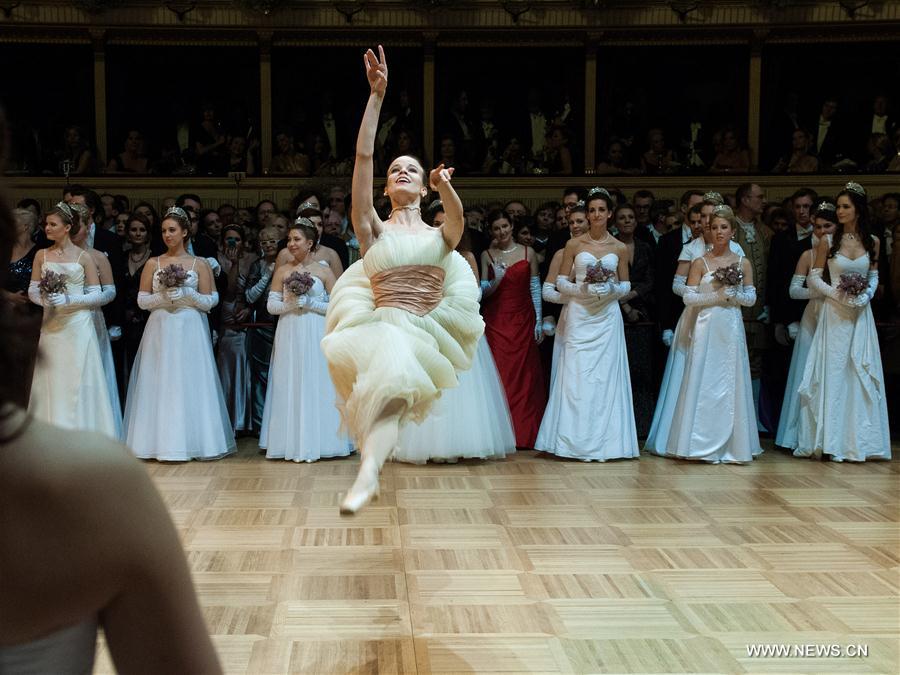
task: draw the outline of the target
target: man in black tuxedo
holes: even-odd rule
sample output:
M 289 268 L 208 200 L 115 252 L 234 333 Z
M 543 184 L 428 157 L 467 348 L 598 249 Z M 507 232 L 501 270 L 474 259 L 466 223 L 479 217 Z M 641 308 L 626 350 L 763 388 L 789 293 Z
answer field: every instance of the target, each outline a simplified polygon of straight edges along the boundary
M 838 103 L 835 97 L 829 97 L 824 100 L 817 120 L 809 127 L 812 131 L 820 171 L 830 171 L 836 162 L 846 158 L 847 153 L 845 131 L 842 127 L 838 111 Z
M 682 299 L 672 292 L 672 282 L 678 266 L 678 258 L 684 245 L 702 234 L 700 209 L 703 201 L 703 193 L 698 190 L 688 190 L 681 196 L 680 205 L 683 220 L 681 225 L 662 235 L 659 239 L 655 250 L 654 293 L 662 335 L 663 345 L 670 346 L 674 329 L 684 307 Z

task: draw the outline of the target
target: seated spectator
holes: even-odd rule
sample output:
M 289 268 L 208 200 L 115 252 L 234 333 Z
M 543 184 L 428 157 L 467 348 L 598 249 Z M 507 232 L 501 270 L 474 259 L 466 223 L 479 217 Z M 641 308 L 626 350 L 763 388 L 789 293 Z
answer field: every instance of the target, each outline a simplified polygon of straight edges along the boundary
M 620 141 L 612 141 L 607 148 L 605 160 L 598 164 L 595 171 L 599 175 L 630 175 L 639 173 L 636 169 L 630 168 L 626 165 L 626 153 L 624 144 Z
M 79 126 L 72 125 L 66 128 L 64 138 L 64 146 L 59 156 L 59 172 L 66 175 L 81 175 L 93 173 L 95 168 L 95 158 L 88 142 Z
M 123 152 L 111 158 L 106 169 L 107 173 L 121 173 L 144 174 L 149 173 L 149 161 L 145 153 L 143 134 L 137 130 L 130 130 L 125 140 Z
M 255 164 L 253 154 L 259 144 L 255 139 L 248 145 L 247 140 L 244 136 L 236 135 L 230 138 L 228 142 L 228 153 L 223 173 L 226 174 L 233 172 L 242 172 L 249 176 L 255 175 Z
M 226 138 L 221 123 L 217 120 L 215 106 L 209 102 L 205 102 L 202 107 L 202 119 L 199 125 L 192 130 L 194 155 L 196 158 L 197 172 L 202 175 L 214 175 L 220 172 L 226 158 Z
M 546 166 L 547 171 L 552 175 L 572 175 L 573 171 L 573 164 L 571 152 L 568 147 L 568 133 L 563 125 L 553 125 L 547 135 L 545 154 Z
M 818 159 L 810 153 L 812 139 L 808 131 L 802 128 L 793 130 L 791 153 L 781 158 L 771 172 L 776 173 L 787 173 L 794 174 L 815 173 L 819 167 Z
M 742 146 L 733 127 L 727 127 L 722 131 L 721 146 L 710 169 L 710 173 L 731 173 L 744 174 L 748 172 L 750 167 L 750 155 L 748 150 Z
M 297 150 L 295 143 L 293 130 L 286 127 L 278 131 L 275 138 L 278 154 L 273 157 L 269 170 L 271 174 L 286 174 L 308 176 L 311 172 L 310 156 Z
M 866 146 L 867 155 L 866 160 L 863 165 L 863 170 L 868 173 L 881 173 L 885 172 L 893 157 L 891 144 L 886 134 L 876 133 L 870 135 Z
M 445 168 L 452 168 L 456 169 L 456 174 L 459 174 L 460 167 L 457 162 L 456 153 L 456 144 L 453 137 L 445 134 L 440 138 L 440 155 L 438 163 L 443 164 Z
M 671 174 L 679 170 L 681 165 L 677 161 L 675 153 L 666 147 L 665 137 L 663 131 L 657 127 L 648 131 L 648 149 L 641 157 L 641 167 L 644 174 L 655 175 Z

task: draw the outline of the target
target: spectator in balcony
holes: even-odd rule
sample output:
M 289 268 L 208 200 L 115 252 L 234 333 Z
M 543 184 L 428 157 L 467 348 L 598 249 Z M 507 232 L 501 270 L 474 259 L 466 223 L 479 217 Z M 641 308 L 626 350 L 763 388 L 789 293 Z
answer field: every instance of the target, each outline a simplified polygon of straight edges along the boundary
M 884 134 L 889 140 L 895 130 L 899 128 L 900 123 L 895 115 L 891 114 L 889 100 L 885 94 L 879 93 L 873 98 L 872 111 L 860 121 L 854 134 L 857 147 L 864 149 L 873 134 Z
M 277 131 L 275 140 L 279 152 L 273 159 L 269 170 L 271 174 L 286 174 L 308 176 L 311 172 L 310 157 L 304 153 L 298 151 L 295 144 L 294 133 L 292 129 L 286 127 Z
M 810 153 L 812 138 L 808 131 L 803 128 L 797 128 L 792 133 L 792 146 L 790 155 L 782 157 L 772 170 L 773 173 L 783 173 L 796 174 L 815 173 L 819 168 L 819 160 Z
M 475 125 L 469 114 L 469 99 L 468 94 L 464 89 L 457 93 L 451 104 L 451 108 L 443 126 L 443 135 L 441 139 L 441 157 L 445 155 L 444 148 L 445 138 L 449 137 L 454 140 L 453 154 L 455 165 L 445 164 L 448 169 L 452 166 L 457 169 L 456 173 L 459 174 L 460 170 L 470 170 L 469 162 L 474 158 L 476 137 L 475 132 Z
M 819 163 L 819 170 L 831 170 L 836 163 L 846 158 L 846 141 L 840 119 L 838 115 L 838 100 L 834 97 L 828 97 L 823 102 L 818 119 L 812 127 L 814 131 L 814 147 Z
M 879 133 L 874 133 L 869 136 L 866 148 L 867 155 L 863 170 L 868 173 L 884 173 L 893 158 L 892 147 L 887 135 Z
M 446 134 L 440 138 L 440 158 L 439 163 L 441 163 L 447 168 L 454 168 L 459 175 L 461 167 L 457 161 L 456 142 L 452 135 Z
M 198 172 L 202 175 L 214 175 L 221 166 L 226 158 L 226 137 L 222 125 L 216 117 L 215 106 L 210 102 L 205 102 L 202 107 L 202 120 L 193 132 L 193 148 L 196 159 Z
M 730 126 L 723 129 L 721 139 L 721 148 L 717 154 L 710 169 L 710 173 L 723 173 L 744 174 L 748 172 L 750 167 L 750 157 L 749 150 L 740 143 L 736 130 Z
M 121 173 L 144 174 L 149 173 L 149 161 L 145 153 L 143 134 L 138 130 L 129 130 L 125 141 L 123 152 L 111 158 L 106 169 L 107 173 Z
M 572 175 L 573 171 L 572 155 L 568 147 L 568 133 L 563 125 L 554 125 L 550 130 L 547 136 L 545 154 L 547 171 L 552 175 Z
M 233 172 L 242 172 L 249 176 L 255 175 L 255 164 L 253 155 L 260 143 L 255 139 L 248 144 L 246 138 L 240 135 L 236 135 L 229 138 L 228 145 L 228 155 L 223 168 L 223 174 L 227 174 Z
M 312 174 L 318 176 L 329 175 L 335 163 L 330 157 L 331 151 L 327 138 L 323 133 L 314 133 L 309 138 L 308 146 L 311 150 L 310 157 L 310 163 Z
M 648 148 L 641 157 L 641 168 L 644 173 L 650 175 L 662 175 L 675 173 L 680 167 L 674 152 L 666 147 L 665 137 L 662 129 L 654 128 L 647 133 Z
M 95 157 L 83 132 L 79 126 L 72 125 L 66 128 L 64 136 L 64 146 L 59 158 L 60 162 L 59 169 L 61 173 L 69 175 L 81 175 L 93 173 L 95 168 Z
M 474 135 L 477 147 L 478 167 L 480 172 L 488 174 L 496 172 L 497 165 L 501 154 L 501 147 L 500 142 L 501 134 L 494 115 L 494 103 L 489 99 L 483 99 L 480 108 L 480 118 L 475 127 Z
M 624 144 L 621 141 L 615 140 L 608 145 L 604 161 L 598 164 L 595 171 L 599 175 L 629 175 L 638 173 L 635 169 L 629 168 L 626 163 L 626 153 Z
M 528 170 L 528 166 L 519 137 L 512 136 L 507 142 L 499 158 L 495 162 L 493 156 L 489 154 L 486 160 L 485 173 L 504 175 L 522 175 L 526 174 Z
M 891 173 L 900 172 L 900 127 L 894 133 L 892 138 L 895 155 L 887 167 L 886 172 Z

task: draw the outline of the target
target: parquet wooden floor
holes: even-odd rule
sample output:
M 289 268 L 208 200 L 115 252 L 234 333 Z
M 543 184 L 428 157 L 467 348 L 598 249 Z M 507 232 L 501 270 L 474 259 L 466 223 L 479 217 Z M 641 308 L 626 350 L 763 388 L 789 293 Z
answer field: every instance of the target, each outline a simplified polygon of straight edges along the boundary
M 750 466 L 712 466 L 643 456 L 639 461 L 584 464 L 523 452 L 505 461 L 418 466 L 390 463 L 384 470 L 381 500 L 354 518 L 338 515 L 339 493 L 349 486 L 357 468 L 357 458 L 300 464 L 264 460 L 251 439 L 244 439 L 238 456 L 211 463 L 146 464 L 180 531 L 206 618 L 227 673 L 583 673 L 616 672 L 899 673 L 900 665 L 900 461 L 854 465 L 794 459 L 770 449 Z M 812 656 L 750 656 L 750 645 L 814 645 Z M 112 670 L 104 650 L 98 657 L 98 673 Z M 815 654 L 838 644 L 840 656 Z M 859 644 L 868 656 L 847 654 Z

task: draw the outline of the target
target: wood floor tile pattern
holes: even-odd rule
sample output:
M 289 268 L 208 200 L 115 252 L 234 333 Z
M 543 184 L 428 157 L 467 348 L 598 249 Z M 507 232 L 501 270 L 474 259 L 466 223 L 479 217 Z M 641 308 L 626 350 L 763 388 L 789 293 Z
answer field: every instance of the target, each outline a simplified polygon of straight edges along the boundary
M 305 464 L 266 461 L 247 438 L 234 458 L 209 463 L 145 464 L 168 505 L 182 539 L 211 635 L 227 673 L 680 673 L 684 672 L 771 673 L 899 673 L 900 664 L 900 461 L 856 465 L 794 459 L 770 449 L 750 466 L 711 466 L 644 456 L 638 461 L 583 464 L 522 451 L 506 461 L 414 466 L 392 463 L 385 467 L 381 499 L 355 518 L 340 517 L 336 504 L 356 472 L 357 458 Z M 749 657 L 748 644 L 868 645 L 868 657 Z M 97 673 L 113 671 L 101 641 Z

